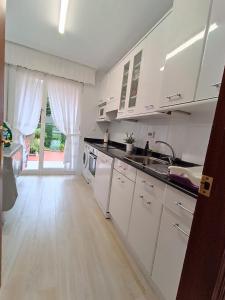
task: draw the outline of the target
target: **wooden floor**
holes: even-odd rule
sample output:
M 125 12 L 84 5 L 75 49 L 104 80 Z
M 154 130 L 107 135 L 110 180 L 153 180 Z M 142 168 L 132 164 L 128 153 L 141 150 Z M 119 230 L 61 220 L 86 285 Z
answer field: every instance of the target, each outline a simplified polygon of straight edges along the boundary
M 43 177 L 29 176 L 31 177 L 20 177 L 19 186 L 19 196 L 15 206 L 11 211 L 5 214 L 5 222 L 3 232 L 3 284 L 0 294 L 0 300 L 134 300 L 156 300 L 147 287 L 144 280 L 140 274 L 136 273 L 124 252 L 113 226 L 109 220 L 105 220 L 94 200 L 92 191 L 84 181 L 82 177 L 67 176 Z

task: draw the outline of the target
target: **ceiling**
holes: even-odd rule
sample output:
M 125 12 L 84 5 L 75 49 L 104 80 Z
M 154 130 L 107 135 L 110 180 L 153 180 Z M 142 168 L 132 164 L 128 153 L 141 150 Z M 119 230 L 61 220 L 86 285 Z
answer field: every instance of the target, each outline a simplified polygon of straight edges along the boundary
M 6 29 L 6 39 L 38 50 L 72 60 L 95 68 L 99 70 L 107 70 L 121 58 L 169 9 L 172 5 L 173 0 L 70 0 L 69 4 L 66 27 L 64 36 L 58 33 L 58 23 L 60 4 L 60 0 L 7 0 Z

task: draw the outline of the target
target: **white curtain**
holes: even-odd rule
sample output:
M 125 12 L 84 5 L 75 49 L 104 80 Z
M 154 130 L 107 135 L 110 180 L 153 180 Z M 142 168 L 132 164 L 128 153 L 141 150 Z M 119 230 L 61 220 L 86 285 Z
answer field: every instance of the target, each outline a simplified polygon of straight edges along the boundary
M 14 140 L 22 144 L 24 148 L 24 161 L 25 163 L 28 154 L 26 150 L 25 138 L 30 136 L 31 137 L 38 125 L 39 120 L 41 111 L 42 100 L 43 94 L 43 75 L 38 72 L 35 72 L 20 68 L 16 68 L 15 77 L 15 87 L 14 96 L 15 102 L 14 113 L 12 122 L 12 126 L 14 134 Z
M 80 104 L 79 102 L 81 87 L 80 85 L 68 80 L 51 77 L 49 75 L 47 82 L 48 93 L 50 106 L 53 120 L 57 128 L 61 132 L 66 136 L 66 140 L 64 154 L 64 160 L 65 168 L 72 170 L 76 170 L 78 165 L 79 151 L 80 120 Z

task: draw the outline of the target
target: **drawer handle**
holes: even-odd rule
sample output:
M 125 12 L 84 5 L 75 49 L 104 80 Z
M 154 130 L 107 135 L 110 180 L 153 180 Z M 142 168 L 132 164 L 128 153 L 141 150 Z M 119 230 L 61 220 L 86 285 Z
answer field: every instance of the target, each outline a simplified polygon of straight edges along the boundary
M 219 89 L 221 86 L 221 82 L 213 84 L 212 83 L 212 87 L 215 87 Z
M 153 203 L 150 201 L 146 201 L 147 206 L 148 205 L 151 205 Z M 142 199 L 144 199 L 144 196 L 142 195 L 138 196 Z
M 153 109 L 154 107 L 154 105 L 146 105 L 145 108 L 148 109 Z
M 120 180 L 122 178 L 118 177 L 117 180 Z
M 142 183 L 147 185 L 148 186 L 152 188 L 154 188 L 154 185 L 152 184 L 147 183 L 144 179 L 142 182 Z
M 179 93 L 169 96 L 165 97 L 169 100 L 177 100 L 182 99 L 182 95 Z
M 179 224 L 174 224 L 173 227 L 180 231 L 182 233 L 186 236 L 189 237 L 189 234 L 182 229 L 180 228 Z
M 124 184 L 126 182 L 122 180 L 121 183 Z
M 193 212 L 185 207 L 183 206 L 181 202 L 176 202 L 175 204 L 182 209 L 192 215 L 193 215 Z

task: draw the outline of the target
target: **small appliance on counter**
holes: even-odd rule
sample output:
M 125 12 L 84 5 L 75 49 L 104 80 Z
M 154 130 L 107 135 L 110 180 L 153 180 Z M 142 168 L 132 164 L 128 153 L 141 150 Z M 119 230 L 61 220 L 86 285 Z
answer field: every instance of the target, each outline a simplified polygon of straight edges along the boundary
M 188 188 L 196 192 L 197 192 L 199 188 L 203 170 L 203 166 L 199 166 L 191 167 L 188 168 L 175 166 L 170 166 L 169 169 L 169 178 L 173 181 L 183 185 Z

